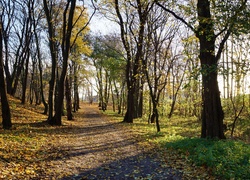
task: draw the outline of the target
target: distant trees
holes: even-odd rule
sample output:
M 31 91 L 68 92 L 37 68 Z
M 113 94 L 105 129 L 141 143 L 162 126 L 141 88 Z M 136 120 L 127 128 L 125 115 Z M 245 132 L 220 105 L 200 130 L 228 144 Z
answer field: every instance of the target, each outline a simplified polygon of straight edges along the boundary
M 93 52 L 90 57 L 92 61 L 95 68 L 97 86 L 99 98 L 99 106 L 104 112 L 108 105 L 110 99 L 112 99 L 113 108 L 114 112 L 117 108 L 120 115 L 122 109 L 123 95 L 125 87 L 125 75 L 124 77 L 125 69 L 125 60 L 123 54 L 122 44 L 119 37 L 115 35 L 108 35 L 104 36 L 96 36 L 92 38 L 92 44 Z

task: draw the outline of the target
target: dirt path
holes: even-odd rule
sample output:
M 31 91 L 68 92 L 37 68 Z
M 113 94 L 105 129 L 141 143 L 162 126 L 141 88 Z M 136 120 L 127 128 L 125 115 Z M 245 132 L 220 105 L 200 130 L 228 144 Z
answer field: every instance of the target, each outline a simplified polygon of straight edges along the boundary
M 119 123 L 114 124 L 106 119 L 103 115 L 99 114 L 98 109 L 93 106 L 85 106 L 79 113 L 78 122 L 78 129 L 76 134 L 72 133 L 65 139 L 64 146 L 60 147 L 61 150 L 64 156 L 62 160 L 51 162 L 53 165 L 50 170 L 58 173 L 68 171 L 69 176 L 61 178 L 65 180 L 68 179 L 181 179 L 179 175 L 171 169 L 164 166 L 164 162 L 158 158 L 156 154 L 148 152 L 148 148 L 144 149 L 137 140 L 133 138 L 129 129 L 125 128 Z

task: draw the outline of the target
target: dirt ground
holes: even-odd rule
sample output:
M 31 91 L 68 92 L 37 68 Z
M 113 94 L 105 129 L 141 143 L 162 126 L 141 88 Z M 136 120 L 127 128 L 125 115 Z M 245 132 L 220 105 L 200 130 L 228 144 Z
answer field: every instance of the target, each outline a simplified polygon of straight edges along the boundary
M 116 122 L 101 114 L 96 105 L 89 105 L 85 104 L 76 115 L 74 121 L 67 122 L 65 125 L 59 128 L 47 129 L 51 127 L 39 128 L 38 125 L 30 124 L 29 127 L 35 126 L 32 133 L 38 135 L 47 134 L 47 143 L 41 146 L 40 152 L 34 152 L 39 155 L 31 160 L 21 162 L 22 158 L 16 159 L 16 162 L 6 160 L 2 165 L 2 169 L 0 173 L 9 172 L 11 168 L 16 170 L 9 174 L 0 177 L 8 177 L 8 179 L 18 179 L 21 177 L 26 177 L 23 179 L 61 179 L 65 180 L 82 179 L 155 179 L 182 179 L 181 173 L 166 166 L 165 160 L 161 156 L 156 149 L 146 142 L 141 142 L 141 140 L 128 126 L 124 126 L 123 123 Z M 21 174 L 20 168 L 24 169 L 23 174 Z M 39 158 L 43 156 L 49 158 Z M 34 172 L 32 168 L 38 170 Z

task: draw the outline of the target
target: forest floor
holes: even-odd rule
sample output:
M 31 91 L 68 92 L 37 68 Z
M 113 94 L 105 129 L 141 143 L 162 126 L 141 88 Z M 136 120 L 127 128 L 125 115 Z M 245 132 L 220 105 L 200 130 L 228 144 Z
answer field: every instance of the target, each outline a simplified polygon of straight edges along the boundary
M 250 179 L 250 175 L 249 121 L 243 119 L 238 126 L 243 125 L 235 133 L 239 139 L 215 140 L 203 139 L 199 138 L 200 128 L 200 122 L 194 119 L 184 118 L 177 116 L 170 120 L 161 120 L 161 132 L 156 132 L 155 124 L 148 124 L 146 119 L 135 119 L 135 123 L 121 123 L 123 117 L 112 110 L 108 110 L 104 113 L 98 110 L 97 104 L 81 104 L 81 109 L 76 113 L 74 113 L 74 120 L 69 121 L 63 116 L 63 126 L 51 126 L 46 123 L 47 115 L 42 115 L 43 107 L 28 104 L 22 105 L 18 99 L 9 97 L 13 126 L 11 130 L 5 130 L 0 127 L 0 180 L 19 180 L 23 179 L 46 180 L 51 180 L 110 179 L 153 179 L 157 180 L 168 179 L 182 180 L 191 179 L 207 179 L 211 180 L 220 179 Z M 0 122 L 2 121 L 0 111 Z
M 0 129 L 0 179 L 96 179 L 184 179 L 183 174 L 178 170 L 172 167 L 154 145 L 144 139 L 132 129 L 122 123 L 117 122 L 100 113 L 96 105 L 92 105 L 84 104 L 78 113 L 76 113 L 73 121 L 69 121 L 63 120 L 63 126 L 57 127 L 51 127 L 45 123 L 46 117 L 37 112 L 36 108 L 25 109 L 13 103 L 11 105 L 14 114 L 12 118 L 14 123 L 12 130 L 6 130 Z

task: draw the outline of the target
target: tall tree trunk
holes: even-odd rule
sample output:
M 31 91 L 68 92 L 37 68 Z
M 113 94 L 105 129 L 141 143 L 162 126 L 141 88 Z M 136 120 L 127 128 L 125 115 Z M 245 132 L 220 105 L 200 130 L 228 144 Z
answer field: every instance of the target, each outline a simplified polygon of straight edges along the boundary
M 65 90 L 66 104 L 67 116 L 67 120 L 73 120 L 72 107 L 71 92 L 71 87 L 68 77 L 66 77 L 65 86 Z
M 3 38 L 5 45 L 5 61 L 4 68 L 6 76 L 6 77 L 7 93 L 11 94 L 12 84 L 10 72 L 9 67 L 9 48 L 8 46 L 9 40 L 7 32 L 2 33 L 4 34 Z
M 44 106 L 44 110 L 43 114 L 47 114 L 48 112 L 48 104 L 45 99 L 44 95 L 43 86 L 43 78 L 42 61 L 41 63 L 42 59 L 41 58 L 40 47 L 38 35 L 36 31 L 36 29 L 34 25 L 34 30 L 35 40 L 37 51 L 38 63 L 39 73 L 40 89 L 41 96 L 42 102 Z
M 27 54 L 25 68 L 23 79 L 22 84 L 22 96 L 21 103 L 24 104 L 25 104 L 26 98 L 27 81 L 28 77 L 28 72 L 29 60 L 29 56 L 30 52 L 28 50 Z
M 78 111 L 79 107 L 80 109 L 79 94 L 78 89 L 78 85 L 79 81 L 78 83 L 77 68 L 77 63 L 75 62 L 73 62 L 73 66 L 74 80 L 73 79 L 74 83 L 74 104 L 73 102 L 74 106 L 74 112 Z
M 111 80 L 111 78 L 109 78 L 110 83 L 109 81 L 110 85 L 110 90 L 111 94 L 112 104 L 113 112 L 117 111 L 116 110 L 116 107 L 115 96 L 112 83 Z
M 134 106 L 135 108 L 134 118 L 141 118 L 143 113 L 143 85 L 142 78 L 138 78 L 140 79 L 136 79 L 136 85 L 135 92 L 134 96 L 135 102 Z
M 39 87 L 40 91 L 38 89 L 36 93 L 35 91 L 37 97 L 41 96 L 41 100 L 44 106 L 44 110 L 43 114 L 47 114 L 48 112 L 48 104 L 45 99 L 44 95 L 43 82 L 43 76 L 42 61 L 40 49 L 40 45 L 39 40 L 37 29 L 37 22 L 35 20 L 35 13 L 32 13 L 32 19 L 33 27 L 34 39 L 36 46 L 36 50 L 38 61 L 39 78 L 39 82 L 37 82 L 37 83 Z
M 48 25 L 49 39 L 49 44 L 51 57 L 52 63 L 51 74 L 51 78 L 49 82 L 49 101 L 48 99 L 49 109 L 48 118 L 47 120 L 49 124 L 54 124 L 52 123 L 53 111 L 53 99 L 55 88 L 56 71 L 57 61 L 58 48 L 56 43 L 55 32 L 55 31 L 52 18 L 51 13 L 46 0 L 43 0 L 44 8 L 45 13 Z
M 178 86 L 175 92 L 174 91 L 174 83 L 173 85 L 173 95 L 172 93 L 173 99 L 171 105 L 170 113 L 168 115 L 169 120 L 172 116 L 174 111 L 174 109 L 175 105 L 179 91 L 181 87 L 184 80 L 185 73 L 187 66 L 189 62 L 190 61 L 186 61 L 186 62 L 185 66 L 183 70 L 183 74 L 181 76 L 180 82 L 177 81 Z M 178 76 L 177 74 L 176 77 Z M 172 81 L 174 82 L 174 80 Z
M 0 51 L 0 95 L 1 99 L 2 117 L 2 124 L 4 129 L 10 129 L 12 126 L 10 110 L 7 95 L 5 81 L 4 77 L 4 73 L 3 56 L 3 52 L 2 29 L 2 17 L 0 16 Z
M 18 66 L 16 72 L 16 73 L 15 77 L 13 73 L 13 82 L 14 82 L 11 93 L 12 96 L 15 96 L 19 82 L 19 79 L 22 72 L 25 60 L 27 57 L 27 50 L 24 50 L 23 53 L 23 57 L 19 57 L 19 59 Z
M 134 96 L 133 92 L 134 94 L 134 89 L 130 87 L 130 89 L 128 86 L 127 101 L 127 110 L 124 117 L 123 122 L 129 123 L 133 123 L 134 115 Z
M 223 131 L 223 123 L 224 115 L 221 104 L 220 93 L 218 85 L 217 76 L 218 67 L 217 66 L 218 60 L 215 56 L 215 42 L 216 38 L 214 32 L 213 21 L 211 17 L 210 10 L 210 5 L 209 0 L 198 0 L 197 6 L 198 10 L 199 28 L 197 34 L 196 34 L 199 39 L 200 43 L 200 56 L 202 76 L 202 83 L 203 87 L 202 94 L 202 127 L 201 137 L 204 138 L 208 137 L 213 138 L 226 139 Z
M 6 21 L 4 25 L 2 21 L 1 22 L 0 26 L 2 27 L 2 32 L 4 45 L 5 59 L 4 67 L 6 78 L 7 93 L 10 94 L 11 94 L 12 84 L 12 79 L 9 67 L 10 63 L 9 65 L 10 60 L 9 57 L 10 57 L 9 50 L 9 41 L 10 33 L 12 25 L 12 20 L 14 20 L 10 17 L 13 17 L 16 11 L 16 8 L 12 8 L 15 7 L 15 3 L 13 0 L 12 3 L 8 3 L 4 4 L 7 5 L 4 7 L 6 10 L 8 18 L 5 18 Z
M 57 125 L 61 125 L 62 123 L 62 111 L 64 95 L 64 91 L 65 79 L 67 71 L 68 65 L 68 60 L 70 49 L 70 41 L 73 25 L 73 18 L 76 4 L 76 0 L 72 0 L 67 2 L 66 7 L 64 10 L 63 17 L 63 32 L 62 43 L 61 45 L 62 49 L 63 61 L 62 70 L 59 81 L 57 90 L 58 94 L 57 102 L 56 105 L 55 114 L 52 121 L 52 124 Z M 68 15 L 68 18 L 65 17 Z M 69 7 L 70 5 L 70 9 Z
M 155 120 L 156 124 L 157 132 L 160 132 L 160 128 L 159 117 L 158 108 L 155 108 L 153 112 L 155 115 Z
M 119 1 L 115 0 L 115 8 L 119 21 L 121 33 L 121 36 L 124 47 L 126 51 L 127 60 L 126 69 L 127 93 L 127 111 L 124 118 L 123 122 L 133 123 L 133 119 L 135 116 L 135 110 L 136 112 L 135 103 L 137 102 L 134 96 L 137 91 L 139 91 L 139 87 L 138 89 L 136 83 L 137 79 L 136 76 L 138 75 L 140 67 L 140 61 L 142 60 L 143 56 L 143 52 L 144 38 L 145 40 L 144 34 L 147 17 L 150 8 L 149 4 L 144 3 L 139 0 L 136 1 L 137 5 L 137 11 L 139 18 L 138 35 L 138 39 L 136 43 L 136 51 L 135 56 L 136 57 L 132 58 L 130 47 L 129 38 L 127 33 L 125 29 L 126 24 L 123 20 L 123 16 L 121 15 L 120 10 Z

